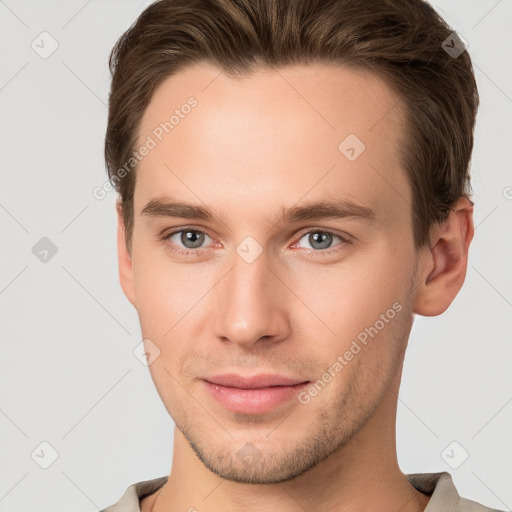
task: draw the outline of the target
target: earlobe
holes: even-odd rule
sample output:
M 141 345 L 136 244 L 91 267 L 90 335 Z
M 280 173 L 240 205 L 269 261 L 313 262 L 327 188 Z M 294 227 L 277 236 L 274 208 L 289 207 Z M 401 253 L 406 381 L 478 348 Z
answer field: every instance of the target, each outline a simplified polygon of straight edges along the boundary
M 425 316 L 435 316 L 444 312 L 452 302 L 463 285 L 466 274 L 469 246 L 474 235 L 473 216 L 473 204 L 468 198 L 464 197 L 458 200 L 444 223 L 435 227 L 431 236 L 431 245 L 425 251 L 429 251 L 427 262 L 424 266 L 422 281 L 418 287 L 414 302 L 413 312 Z
M 121 203 L 117 200 L 116 207 L 118 224 L 117 231 L 117 244 L 118 254 L 119 276 L 121 287 L 125 295 L 131 304 L 136 308 L 136 301 L 133 274 L 132 260 L 126 246 L 125 229 Z

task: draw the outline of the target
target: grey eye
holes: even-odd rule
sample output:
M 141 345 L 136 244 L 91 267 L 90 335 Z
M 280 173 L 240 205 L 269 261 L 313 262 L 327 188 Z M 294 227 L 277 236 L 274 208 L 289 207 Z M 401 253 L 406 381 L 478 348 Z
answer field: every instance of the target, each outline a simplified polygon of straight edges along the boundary
M 301 237 L 301 240 L 307 236 L 307 241 L 311 247 L 305 247 L 309 248 L 321 250 L 330 248 L 334 238 L 342 239 L 340 237 L 332 233 L 331 233 L 318 230 L 307 233 Z

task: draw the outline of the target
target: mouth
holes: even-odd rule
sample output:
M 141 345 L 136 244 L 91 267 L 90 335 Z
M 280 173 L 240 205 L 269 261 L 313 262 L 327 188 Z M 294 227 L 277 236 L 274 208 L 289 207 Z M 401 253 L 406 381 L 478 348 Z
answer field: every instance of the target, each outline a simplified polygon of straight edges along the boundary
M 288 403 L 311 382 L 278 375 L 259 375 L 251 377 L 243 377 L 233 374 L 217 376 L 202 379 L 207 393 L 226 409 L 236 412 L 247 414 L 262 414 L 270 411 L 285 403 Z

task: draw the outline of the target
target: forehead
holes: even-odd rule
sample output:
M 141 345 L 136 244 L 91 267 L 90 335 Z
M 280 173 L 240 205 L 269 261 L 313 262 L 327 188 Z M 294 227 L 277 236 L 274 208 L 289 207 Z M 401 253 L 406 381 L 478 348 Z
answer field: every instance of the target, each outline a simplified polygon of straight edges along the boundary
M 249 76 L 234 78 L 207 64 L 198 64 L 185 69 L 166 79 L 156 90 L 143 116 L 139 131 L 138 148 L 152 140 L 151 149 L 138 165 L 134 213 L 139 214 L 149 199 L 167 192 L 186 200 L 214 205 L 220 203 L 227 209 L 241 214 L 253 212 L 255 201 L 272 216 L 278 208 L 305 200 L 324 198 L 330 194 L 347 197 L 370 205 L 389 220 L 411 206 L 409 186 L 400 161 L 404 117 L 400 98 L 376 75 L 368 71 L 333 65 L 290 66 L 272 70 L 260 70 Z

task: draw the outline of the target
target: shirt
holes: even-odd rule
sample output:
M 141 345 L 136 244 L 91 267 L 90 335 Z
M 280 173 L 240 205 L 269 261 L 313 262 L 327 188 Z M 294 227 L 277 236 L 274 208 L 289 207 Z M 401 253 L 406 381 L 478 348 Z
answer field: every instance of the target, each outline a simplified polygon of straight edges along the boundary
M 453 483 L 451 476 L 447 471 L 437 473 L 418 473 L 405 475 L 410 484 L 417 490 L 432 497 L 423 512 L 506 512 L 498 509 L 492 509 L 471 500 L 460 497 Z M 108 507 L 99 512 L 140 512 L 140 501 L 147 496 L 155 492 L 165 484 L 169 477 L 165 476 L 154 479 L 139 482 L 128 487 L 121 499 L 115 504 Z

